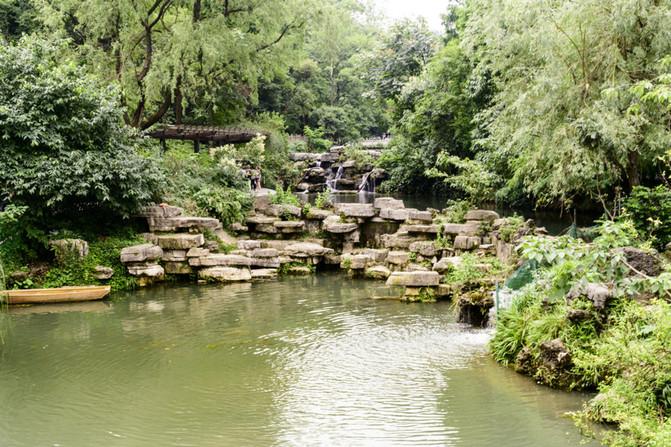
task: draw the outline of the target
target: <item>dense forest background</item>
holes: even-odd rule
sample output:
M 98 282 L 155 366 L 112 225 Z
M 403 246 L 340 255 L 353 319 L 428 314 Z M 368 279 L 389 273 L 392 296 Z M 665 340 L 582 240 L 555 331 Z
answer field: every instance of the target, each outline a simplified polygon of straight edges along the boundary
M 589 207 L 616 213 L 622 197 L 636 191 L 641 200 L 651 202 L 668 197 L 667 180 L 671 141 L 671 2 L 631 0 L 597 1 L 517 1 L 469 0 L 455 5 L 443 14 L 444 29 L 437 34 L 423 20 L 386 23 L 368 0 L 291 0 L 276 2 L 253 0 L 0 0 L 0 126 L 3 131 L 0 180 L 0 197 L 5 219 L 17 223 L 37 237 L 56 228 L 81 227 L 78 216 L 100 214 L 103 222 L 130 215 L 137 206 L 153 200 L 172 201 L 216 216 L 229 223 L 240 219 L 250 202 L 236 165 L 261 169 L 268 188 L 292 187 L 299 175 L 287 160 L 290 150 L 324 151 L 333 143 L 355 143 L 367 137 L 393 136 L 379 163 L 391 176 L 384 186 L 387 192 L 431 191 L 471 202 L 570 209 Z M 163 123 L 182 123 L 255 126 L 269 136 L 264 140 L 222 151 L 217 157 L 197 157 L 179 146 L 161 155 L 156 143 L 142 136 L 141 132 Z M 290 143 L 287 135 L 303 135 L 308 144 Z

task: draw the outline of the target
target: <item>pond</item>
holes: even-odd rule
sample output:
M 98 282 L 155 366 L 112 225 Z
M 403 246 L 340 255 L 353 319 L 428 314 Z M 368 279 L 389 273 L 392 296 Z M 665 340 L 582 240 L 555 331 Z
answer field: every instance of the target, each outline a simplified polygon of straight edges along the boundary
M 12 309 L 6 319 L 10 324 L 5 344 L 0 347 L 0 445 L 15 446 L 305 446 L 309 445 L 436 446 L 558 447 L 579 445 L 582 437 L 564 412 L 579 409 L 587 396 L 553 391 L 492 362 L 486 352 L 492 329 L 475 329 L 455 322 L 454 308 L 448 303 L 412 304 L 372 299 L 376 284 L 336 274 L 322 274 L 313 277 L 291 278 L 275 282 L 222 286 L 169 286 L 116 295 L 111 302 Z

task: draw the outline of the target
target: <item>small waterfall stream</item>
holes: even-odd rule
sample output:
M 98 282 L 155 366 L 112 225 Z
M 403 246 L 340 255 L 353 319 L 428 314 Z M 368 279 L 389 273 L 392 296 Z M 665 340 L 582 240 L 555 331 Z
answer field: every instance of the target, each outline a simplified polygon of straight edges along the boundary
M 337 192 L 337 183 L 342 177 L 344 172 L 344 168 L 341 164 L 338 169 L 334 178 L 326 180 L 326 183 L 328 188 L 330 192 Z
M 375 180 L 371 178 L 372 171 L 366 173 L 363 177 L 360 185 L 358 189 L 358 193 L 375 193 Z

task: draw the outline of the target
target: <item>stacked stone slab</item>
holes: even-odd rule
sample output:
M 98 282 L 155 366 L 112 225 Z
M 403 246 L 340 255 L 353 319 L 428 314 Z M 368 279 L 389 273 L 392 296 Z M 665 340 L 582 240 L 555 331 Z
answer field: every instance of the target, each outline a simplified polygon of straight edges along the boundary
M 183 216 L 180 208 L 167 205 L 146 207 L 141 214 L 147 221 L 151 233 L 145 235 L 149 243 L 123 249 L 121 259 L 131 274 L 139 278 L 143 285 L 162 279 L 167 275 L 190 275 L 207 282 L 231 282 L 275 279 L 279 272 L 305 274 L 330 266 L 344 270 L 349 274 L 376 280 L 384 280 L 391 286 L 402 287 L 407 300 L 444 295 L 445 286 L 440 283 L 442 276 L 461 263 L 460 254 L 470 251 L 487 254 L 512 256 L 512 246 L 499 240 L 497 230 L 507 222 L 491 210 L 471 210 L 463 224 L 448 223 L 439 211 L 407 208 L 402 200 L 386 197 L 376 198 L 373 204 L 341 203 L 327 210 L 289 205 L 272 204 L 270 195 L 255 198 L 254 209 L 247 218 L 245 224 L 237 226 L 237 239 L 226 240 L 235 246 L 223 253 L 204 235 L 223 231 L 218 219 Z M 383 232 L 370 238 L 370 227 L 382 224 Z M 314 167 L 310 175 L 318 177 L 319 173 Z

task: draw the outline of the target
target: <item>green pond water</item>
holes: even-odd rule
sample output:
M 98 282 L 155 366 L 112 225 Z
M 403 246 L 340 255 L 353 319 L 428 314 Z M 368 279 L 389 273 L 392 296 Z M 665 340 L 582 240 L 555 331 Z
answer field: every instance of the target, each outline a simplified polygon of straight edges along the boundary
M 581 437 L 564 412 L 579 409 L 586 396 L 552 391 L 489 360 L 486 345 L 493 332 L 457 324 L 451 304 L 422 305 L 370 299 L 377 284 L 332 274 L 274 282 L 225 286 L 168 286 L 115 296 L 111 302 L 10 309 L 4 320 L 9 322 L 5 344 L 0 346 L 0 446 L 443 446 L 552 447 L 580 445 Z

